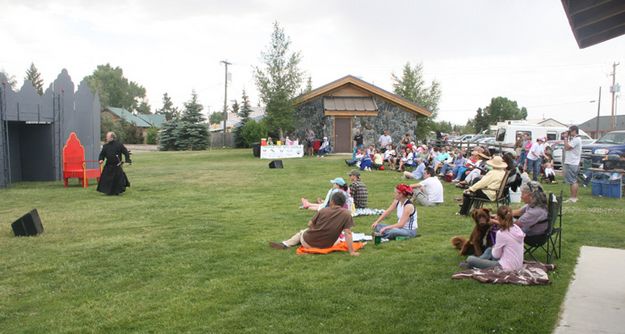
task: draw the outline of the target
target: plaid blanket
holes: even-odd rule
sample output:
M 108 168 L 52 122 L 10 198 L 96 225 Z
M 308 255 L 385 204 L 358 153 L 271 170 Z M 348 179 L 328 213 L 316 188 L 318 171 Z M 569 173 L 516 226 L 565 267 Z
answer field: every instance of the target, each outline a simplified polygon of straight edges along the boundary
M 472 278 L 482 283 L 505 284 L 530 285 L 548 285 L 550 282 L 547 272 L 555 270 L 555 264 L 544 264 L 539 262 L 525 261 L 522 269 L 512 272 L 503 271 L 500 267 L 496 267 L 485 269 L 471 269 L 459 272 L 453 275 L 452 274 L 452 279 L 465 279 Z

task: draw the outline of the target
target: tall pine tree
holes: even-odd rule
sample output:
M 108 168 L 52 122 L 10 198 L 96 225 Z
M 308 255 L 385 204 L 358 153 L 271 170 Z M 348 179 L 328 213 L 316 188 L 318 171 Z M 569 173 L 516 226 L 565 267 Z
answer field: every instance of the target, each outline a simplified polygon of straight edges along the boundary
M 193 90 L 191 99 L 184 104 L 185 108 L 179 119 L 176 138 L 176 148 L 179 150 L 206 150 L 209 144 L 209 139 L 208 128 L 205 123 L 205 118 L 202 112 L 203 108 L 197 101 L 197 94 Z
M 235 146 L 241 148 L 249 147 L 249 143 L 247 142 L 242 134 L 242 131 L 249 120 L 250 119 L 250 115 L 252 111 L 248 95 L 247 95 L 245 90 L 243 90 L 241 100 L 241 104 L 239 108 L 238 116 L 239 116 L 241 120 L 238 125 L 234 130 L 234 136 Z
M 300 88 L 303 74 L 299 67 L 301 56 L 299 52 L 291 52 L 289 49 L 291 42 L 289 37 L 285 35 L 284 31 L 277 22 L 274 22 L 274 29 L 271 36 L 271 42 L 267 49 L 260 54 L 264 64 L 262 68 L 257 66 L 254 68 L 256 84 L 262 101 L 265 105 L 266 111 L 266 120 L 269 130 L 273 135 L 278 134 L 281 138 L 284 132 L 291 131 L 294 127 L 294 121 L 293 117 L 294 107 L 292 101 Z
M 34 63 L 31 62 L 30 68 L 26 70 L 26 73 L 25 80 L 30 80 L 33 86 L 36 90 L 39 95 L 43 95 L 43 87 L 44 83 L 38 70 L 35 66 Z
M 178 109 L 174 106 L 170 96 L 169 96 L 167 92 L 162 95 L 163 96 L 162 100 L 163 106 L 155 111 L 156 114 L 161 114 L 165 116 L 166 121 L 169 121 L 177 117 L 178 117 L 179 113 Z
M 435 121 L 438 109 L 438 104 L 441 95 L 440 84 L 436 81 L 432 81 L 429 87 L 425 87 L 425 82 L 423 78 L 423 65 L 419 64 L 413 67 L 408 61 L 404 66 L 401 77 L 392 74 L 394 93 L 403 97 L 423 107 L 432 113 L 432 117 L 423 117 L 419 119 L 417 129 L 415 129 L 415 135 L 417 139 L 425 140 L 430 131 L 434 130 L 436 125 Z

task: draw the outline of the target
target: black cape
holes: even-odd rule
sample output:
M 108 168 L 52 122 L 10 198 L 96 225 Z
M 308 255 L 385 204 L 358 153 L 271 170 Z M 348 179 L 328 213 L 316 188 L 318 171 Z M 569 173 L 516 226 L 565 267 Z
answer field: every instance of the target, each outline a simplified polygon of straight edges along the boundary
M 122 168 L 122 155 L 124 156 L 126 163 L 131 163 L 130 154 L 124 145 L 114 140 L 103 145 L 102 150 L 99 156 L 99 160 L 105 160 L 105 164 L 98 184 L 97 191 L 101 192 L 108 195 L 117 195 L 124 192 L 126 188 L 130 186 L 130 183 Z

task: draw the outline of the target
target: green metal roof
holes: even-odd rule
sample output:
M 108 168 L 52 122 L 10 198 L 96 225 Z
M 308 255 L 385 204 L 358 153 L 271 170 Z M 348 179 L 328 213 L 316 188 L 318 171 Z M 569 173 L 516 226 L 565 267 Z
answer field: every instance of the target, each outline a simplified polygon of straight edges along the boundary
M 107 107 L 106 109 L 120 118 L 128 122 L 133 124 L 138 127 L 143 128 L 155 127 L 160 128 L 165 121 L 164 115 L 146 114 L 138 114 L 136 115 L 130 112 L 123 108 Z

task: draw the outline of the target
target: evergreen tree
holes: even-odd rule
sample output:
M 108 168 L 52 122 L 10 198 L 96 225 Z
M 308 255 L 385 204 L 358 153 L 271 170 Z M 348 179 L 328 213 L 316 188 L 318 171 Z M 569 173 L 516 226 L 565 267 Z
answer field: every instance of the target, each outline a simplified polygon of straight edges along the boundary
M 282 136 L 285 132 L 293 130 L 294 126 L 293 112 L 294 108 L 292 101 L 301 86 L 302 76 L 302 71 L 298 68 L 301 58 L 300 52 L 291 52 L 289 49 L 291 43 L 289 37 L 285 35 L 284 31 L 277 22 L 274 22 L 274 28 L 271 38 L 271 42 L 267 49 L 260 54 L 263 61 L 263 68 L 257 67 L 254 68 L 256 84 L 262 101 L 265 105 L 266 109 L 266 121 L 270 132 L 275 135 L 276 133 Z
M 423 65 L 419 64 L 413 67 L 408 61 L 404 66 L 401 78 L 392 73 L 394 93 L 403 97 L 423 107 L 432 113 L 431 117 L 424 117 L 419 119 L 417 128 L 415 131 L 416 138 L 422 140 L 426 139 L 429 132 L 434 130 L 436 125 L 435 122 L 438 110 L 438 105 L 441 95 L 440 84 L 436 81 L 432 81 L 430 86 L 426 88 L 423 76 Z
M 475 118 L 473 120 L 473 124 L 477 132 L 480 132 L 489 129 L 489 126 L 498 122 L 508 120 L 523 120 L 527 118 L 527 109 L 524 107 L 519 108 L 517 102 L 504 97 L 496 97 L 491 99 L 490 104 L 484 108 L 478 108 Z
M 238 100 L 234 100 L 233 105 L 232 103 L 231 109 L 232 113 L 237 114 L 239 113 L 240 106 L 239 105 L 237 101 Z
M 185 109 L 179 119 L 179 123 L 176 133 L 176 148 L 179 150 L 203 150 L 207 148 L 209 144 L 208 126 L 204 123 L 205 118 L 202 112 L 203 108 L 197 101 L 197 95 L 195 91 L 193 91 L 191 100 L 190 100 L 184 104 Z
M 250 115 L 252 111 L 250 103 L 249 98 L 243 89 L 241 100 L 242 102 L 238 114 L 241 120 L 237 127 L 234 130 L 234 136 L 235 146 L 240 148 L 249 147 L 249 144 L 246 139 L 242 134 L 243 129 L 250 119 Z
M 26 70 L 26 73 L 25 80 L 30 80 L 33 86 L 36 90 L 39 95 L 43 95 L 43 87 L 44 83 L 38 70 L 35 66 L 34 63 L 31 62 L 30 68 Z
M 137 113 L 142 114 L 151 114 L 151 106 L 144 100 L 142 100 L 139 104 L 136 109 Z
M 178 123 L 176 119 L 171 120 L 163 123 L 160 130 L 159 137 L 159 150 L 166 151 L 173 150 L 177 149 L 176 145 L 177 139 L 177 129 Z
M 161 114 L 165 116 L 166 121 L 170 121 L 175 118 L 177 118 L 179 114 L 179 110 L 175 107 L 174 106 L 170 96 L 169 98 L 168 93 L 164 93 L 162 98 L 163 106 L 155 111 L 156 114 Z
M 303 93 L 306 94 L 312 91 L 312 80 L 311 76 L 308 76 L 305 89 Z

